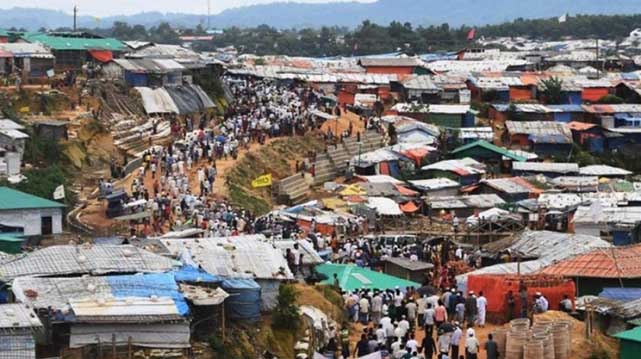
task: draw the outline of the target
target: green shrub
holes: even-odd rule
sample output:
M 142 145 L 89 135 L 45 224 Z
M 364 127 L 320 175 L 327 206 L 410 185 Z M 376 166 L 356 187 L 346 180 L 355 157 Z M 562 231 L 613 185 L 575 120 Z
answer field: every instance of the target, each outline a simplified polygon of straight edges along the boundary
M 273 326 L 277 329 L 286 329 L 294 331 L 297 330 L 300 324 L 300 317 L 299 308 L 296 303 L 296 299 L 298 294 L 295 288 L 291 285 L 280 285 L 277 301 L 277 305 L 273 313 Z

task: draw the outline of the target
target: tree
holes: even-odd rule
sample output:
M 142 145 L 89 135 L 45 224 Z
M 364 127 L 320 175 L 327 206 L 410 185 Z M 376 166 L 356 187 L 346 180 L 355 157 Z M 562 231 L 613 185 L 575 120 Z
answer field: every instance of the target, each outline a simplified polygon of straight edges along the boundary
M 273 327 L 280 329 L 286 329 L 295 331 L 299 327 L 300 321 L 300 314 L 298 305 L 296 303 L 298 293 L 293 285 L 281 285 L 279 288 L 279 293 L 277 299 L 277 305 L 273 313 Z
M 546 102 L 549 104 L 560 104 L 562 101 L 562 94 L 563 80 L 557 77 L 552 77 L 541 81 L 542 83 L 542 87 Z
M 597 103 L 602 104 L 621 104 L 625 102 L 623 99 L 615 95 L 607 95 L 605 96 L 604 96 L 597 101 Z

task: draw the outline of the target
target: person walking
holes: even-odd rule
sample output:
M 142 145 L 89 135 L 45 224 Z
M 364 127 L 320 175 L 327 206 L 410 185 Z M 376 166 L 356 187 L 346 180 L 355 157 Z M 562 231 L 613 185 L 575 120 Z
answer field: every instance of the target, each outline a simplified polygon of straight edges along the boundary
M 465 343 L 466 353 L 466 359 L 477 359 L 478 355 L 479 347 L 479 343 L 473 333 L 470 333 L 466 339 Z
M 488 303 L 487 299 L 484 296 L 483 290 L 479 292 L 479 296 L 477 299 L 477 308 L 478 312 L 477 323 L 480 327 L 484 327 L 485 325 L 486 315 L 486 311 Z
M 486 358 L 489 359 L 498 359 L 500 355 L 497 343 L 493 340 L 493 336 L 490 332 L 490 334 L 488 334 L 488 340 L 485 344 Z

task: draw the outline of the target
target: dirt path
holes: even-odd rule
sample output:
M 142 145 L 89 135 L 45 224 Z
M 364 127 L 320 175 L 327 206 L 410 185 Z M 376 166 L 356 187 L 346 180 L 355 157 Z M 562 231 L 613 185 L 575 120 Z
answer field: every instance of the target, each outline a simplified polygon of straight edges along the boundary
M 112 231 L 117 228 L 125 229 L 124 223 L 115 221 L 106 217 L 105 213 L 107 206 L 106 201 L 96 199 L 88 199 L 87 207 L 82 212 L 80 219 L 82 222 L 94 228 L 98 231 Z M 217 173 L 212 192 L 209 196 L 211 198 L 226 199 L 228 194 L 228 189 L 225 182 L 225 175 L 241 160 L 250 152 L 259 151 L 262 145 L 253 142 L 248 149 L 241 149 L 236 159 L 234 159 L 230 156 L 226 159 L 220 159 L 216 161 Z M 208 160 L 202 160 L 192 166 L 188 173 L 191 191 L 197 195 L 200 193 L 200 186 L 198 182 L 196 173 L 198 168 L 210 166 Z M 117 182 L 115 187 L 122 187 L 130 196 L 133 180 L 139 176 L 139 170 L 135 170 L 123 180 Z M 152 195 L 154 180 L 150 171 L 146 172 L 144 181 L 145 187 Z M 269 139 L 264 143 L 266 145 L 277 139 Z M 155 176 L 161 176 L 164 174 L 159 170 Z

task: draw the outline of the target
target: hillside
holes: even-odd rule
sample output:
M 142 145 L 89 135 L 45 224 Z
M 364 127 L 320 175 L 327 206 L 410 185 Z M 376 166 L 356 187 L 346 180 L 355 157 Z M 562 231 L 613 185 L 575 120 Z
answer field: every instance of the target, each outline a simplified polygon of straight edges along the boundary
M 573 14 L 633 14 L 641 11 L 641 0 L 612 0 L 605 2 L 590 0 L 542 0 L 534 2 L 518 2 L 511 0 L 453 0 L 446 2 L 431 0 L 380 0 L 372 3 L 345 2 L 341 3 L 308 3 L 284 2 L 233 8 L 212 16 L 211 23 L 218 28 L 234 26 L 254 26 L 262 24 L 283 28 L 310 26 L 314 27 L 338 25 L 352 27 L 356 26 L 366 19 L 382 24 L 387 24 L 392 21 L 410 22 L 416 25 L 426 25 L 448 23 L 452 26 L 494 24 L 523 17 L 530 18 L 546 18 L 558 16 L 566 12 Z M 123 21 L 133 24 L 152 26 L 164 21 L 173 25 L 193 27 L 196 23 L 206 23 L 206 15 L 190 14 L 146 12 L 133 15 L 104 17 L 97 21 L 95 16 L 79 16 L 80 27 L 110 27 L 114 21 Z M 0 12 L 0 23 L 2 27 L 24 27 L 33 30 L 43 27 L 53 28 L 72 25 L 72 17 L 64 12 L 44 9 L 13 8 Z

